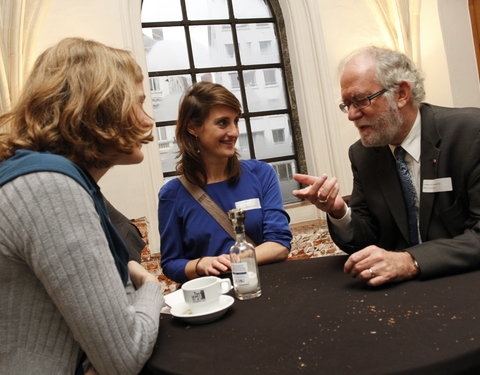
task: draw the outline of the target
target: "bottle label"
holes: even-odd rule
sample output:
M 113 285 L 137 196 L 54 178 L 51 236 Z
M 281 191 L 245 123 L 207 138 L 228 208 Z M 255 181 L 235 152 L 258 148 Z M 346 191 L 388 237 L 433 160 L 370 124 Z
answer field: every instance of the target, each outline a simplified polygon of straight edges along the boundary
M 238 263 L 233 263 L 231 264 L 232 272 L 232 277 L 235 285 L 248 285 L 249 283 L 249 278 L 248 267 L 247 263 L 240 262 Z

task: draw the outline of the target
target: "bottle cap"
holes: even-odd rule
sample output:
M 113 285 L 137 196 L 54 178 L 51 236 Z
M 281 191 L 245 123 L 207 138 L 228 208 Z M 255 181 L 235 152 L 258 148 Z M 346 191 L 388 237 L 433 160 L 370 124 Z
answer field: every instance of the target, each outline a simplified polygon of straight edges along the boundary
M 234 228 L 244 226 L 245 218 L 245 211 L 241 209 L 232 209 L 228 211 L 229 220 L 230 219 Z

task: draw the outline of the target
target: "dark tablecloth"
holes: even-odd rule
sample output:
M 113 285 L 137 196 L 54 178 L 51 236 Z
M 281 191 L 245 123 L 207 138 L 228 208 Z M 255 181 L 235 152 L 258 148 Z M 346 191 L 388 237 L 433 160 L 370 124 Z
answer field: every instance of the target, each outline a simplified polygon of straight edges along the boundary
M 480 303 L 478 295 L 480 284 L 480 271 L 425 281 L 410 281 L 373 289 L 343 273 L 344 255 L 312 259 L 286 262 L 261 266 L 260 272 L 263 294 L 260 298 L 248 301 L 236 301 L 221 319 L 205 325 L 190 325 L 169 315 L 162 315 L 158 340 L 152 356 L 141 374 L 227 374 L 231 375 L 262 374 L 420 374 L 480 374 Z

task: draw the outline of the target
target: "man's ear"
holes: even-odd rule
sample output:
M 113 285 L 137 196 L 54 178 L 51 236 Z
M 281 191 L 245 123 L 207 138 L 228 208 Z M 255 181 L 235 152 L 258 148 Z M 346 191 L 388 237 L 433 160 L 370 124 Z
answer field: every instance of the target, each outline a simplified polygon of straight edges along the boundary
M 397 94 L 397 104 L 399 109 L 401 109 L 407 105 L 411 100 L 412 89 L 410 83 L 405 81 L 401 81 L 398 85 Z

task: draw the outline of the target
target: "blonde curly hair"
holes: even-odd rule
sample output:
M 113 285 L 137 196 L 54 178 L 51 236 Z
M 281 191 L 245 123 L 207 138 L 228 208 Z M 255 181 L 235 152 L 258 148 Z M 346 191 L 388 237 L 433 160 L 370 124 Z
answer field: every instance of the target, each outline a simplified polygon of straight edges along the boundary
M 141 70 L 129 52 L 107 46 L 96 41 L 77 38 L 66 38 L 42 53 L 36 61 L 17 103 L 10 112 L 0 116 L 0 127 L 4 129 L 0 137 L 0 161 L 9 158 L 18 149 L 25 149 L 37 151 L 46 151 L 64 156 L 82 167 L 106 168 L 112 166 L 115 152 L 129 154 L 140 144 L 153 140 L 150 125 L 147 129 L 136 116 L 135 107 L 140 104 L 134 87 L 144 79 Z

